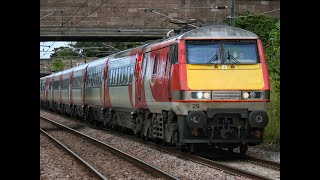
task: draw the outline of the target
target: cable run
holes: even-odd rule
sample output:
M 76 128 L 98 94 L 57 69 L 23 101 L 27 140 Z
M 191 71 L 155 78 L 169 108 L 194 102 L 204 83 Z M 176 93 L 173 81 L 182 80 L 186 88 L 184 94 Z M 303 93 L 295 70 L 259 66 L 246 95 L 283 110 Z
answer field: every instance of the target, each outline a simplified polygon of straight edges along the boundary
M 264 12 L 256 14 L 244 16 L 240 16 L 232 17 L 229 16 L 227 17 L 228 19 L 237 18 L 247 17 L 259 15 L 268 13 L 280 10 L 280 8 L 276 9 Z
M 85 6 L 84 5 L 90 0 L 86 0 L 76 12 L 66 21 L 64 23 L 70 22 L 69 21 L 70 19 L 74 17 L 74 15 L 78 13 L 80 10 L 81 9 Z M 60 28 L 60 30 L 61 30 L 61 29 Z
M 107 0 L 102 3 L 95 9 L 86 16 L 80 20 L 76 23 L 71 26 L 61 33 L 61 34 L 57 39 L 57 40 L 55 41 L 50 45 L 49 50 L 50 48 L 51 47 L 58 41 L 62 38 L 62 34 L 66 32 L 74 26 L 81 22 L 81 21 L 89 16 L 98 9 L 104 4 L 108 2 L 109 1 L 111 0 Z

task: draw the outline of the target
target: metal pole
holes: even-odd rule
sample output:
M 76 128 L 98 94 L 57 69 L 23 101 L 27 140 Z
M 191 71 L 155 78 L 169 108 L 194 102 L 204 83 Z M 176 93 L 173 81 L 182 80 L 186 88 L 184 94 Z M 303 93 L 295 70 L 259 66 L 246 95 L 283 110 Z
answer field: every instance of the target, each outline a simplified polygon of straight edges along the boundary
M 235 26 L 235 0 L 231 0 L 231 8 L 230 9 L 231 13 L 230 11 L 231 15 L 230 20 L 231 24 L 229 25 L 234 26 Z

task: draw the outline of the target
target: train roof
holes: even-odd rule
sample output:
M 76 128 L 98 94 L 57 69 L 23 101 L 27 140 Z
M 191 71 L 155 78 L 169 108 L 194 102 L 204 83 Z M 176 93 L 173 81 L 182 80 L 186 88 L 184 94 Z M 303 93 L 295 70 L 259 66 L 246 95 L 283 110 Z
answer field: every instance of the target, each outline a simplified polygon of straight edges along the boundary
M 254 39 L 258 38 L 258 36 L 250 31 L 246 30 L 236 27 L 225 25 L 212 25 L 210 26 L 200 27 L 189 31 L 184 33 L 179 36 L 179 38 L 185 39 L 192 38 L 204 38 L 204 39 L 208 38 L 213 39 L 211 38 L 227 39 L 234 38 L 239 39 L 246 38 L 244 39 L 250 38 L 250 39 L 254 38 Z
M 46 78 L 50 78 L 54 76 L 54 73 L 51 74 L 44 77 L 42 78 L 48 79 Z
M 74 68 L 75 67 L 62 71 L 62 75 L 63 74 L 71 73 Z
M 59 71 L 59 72 L 52 74 L 55 76 L 61 75 L 63 72 L 64 71 Z
M 207 26 L 196 28 L 186 32 L 178 34 L 174 36 L 167 38 L 160 39 L 149 42 L 145 45 L 144 49 L 150 46 L 152 46 L 158 43 L 162 43 L 174 40 L 181 39 L 257 39 L 258 37 L 257 35 L 247 30 L 236 27 L 225 25 L 209 25 L 211 26 Z
M 106 63 L 107 59 L 108 61 L 109 56 L 105 56 L 107 57 L 100 58 L 93 61 L 88 65 L 88 68 L 94 66 L 100 65 L 101 64 Z
M 76 71 L 82 70 L 86 68 L 91 62 L 87 62 L 89 63 L 83 64 L 73 68 L 73 72 Z M 93 62 L 94 62 L 94 61 L 93 60 Z

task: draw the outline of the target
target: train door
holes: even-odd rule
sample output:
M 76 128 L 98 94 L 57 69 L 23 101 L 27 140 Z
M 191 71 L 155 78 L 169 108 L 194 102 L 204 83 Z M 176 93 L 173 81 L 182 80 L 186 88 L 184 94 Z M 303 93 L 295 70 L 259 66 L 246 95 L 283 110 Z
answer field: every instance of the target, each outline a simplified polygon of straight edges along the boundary
M 106 108 L 106 98 L 107 98 L 105 93 L 106 93 L 107 88 L 106 85 L 107 87 L 108 73 L 108 65 L 106 60 L 106 63 L 103 69 L 103 77 L 102 90 L 102 94 L 103 98 L 102 96 L 103 102 L 103 108 Z
M 83 83 L 81 88 L 82 88 L 81 92 L 82 104 L 83 106 L 86 105 L 85 96 L 86 98 L 86 92 L 87 76 L 87 67 L 83 70 L 82 71 L 82 77 Z
M 163 54 L 165 54 L 165 58 L 164 75 L 164 82 L 163 91 L 165 95 L 164 97 L 164 101 L 171 101 L 171 94 L 170 90 L 171 91 L 170 87 L 171 73 L 170 74 L 171 70 L 170 53 L 169 51 L 168 51 Z
M 73 104 L 72 92 L 72 88 L 73 76 L 73 70 L 72 70 L 69 76 L 68 92 L 68 102 L 71 104 Z
M 105 109 L 107 107 L 111 107 L 111 102 L 109 92 L 109 88 L 113 79 L 112 78 L 113 76 L 112 75 L 113 71 L 111 69 L 109 70 L 108 60 L 106 64 L 105 70 L 105 74 L 104 89 L 104 105 Z M 111 59 L 110 57 L 109 59 Z
M 49 87 L 49 92 L 50 96 L 49 94 L 51 104 L 54 100 L 53 86 L 54 84 L 54 75 L 51 79 L 50 77 L 51 81 L 50 79 L 50 87 L 49 85 L 50 89 Z
M 49 78 L 45 79 L 45 85 L 44 96 L 44 100 L 47 101 L 48 93 L 48 80 L 47 79 Z
M 168 101 L 171 101 L 171 95 L 172 97 L 171 90 L 171 86 L 172 70 L 172 66 L 176 63 L 178 62 L 177 55 L 177 44 L 171 45 L 169 51 L 167 55 L 166 68 L 166 78 L 165 85 L 166 83 L 165 90 L 167 93 L 168 91 Z
M 62 72 L 59 77 L 59 97 L 58 100 L 59 98 L 59 103 L 63 102 L 62 101 Z
M 170 74 L 168 74 L 168 68 L 170 68 L 170 62 L 168 62 L 169 56 L 169 48 L 165 48 L 165 49 L 159 49 L 155 55 L 154 65 L 153 71 L 153 75 L 155 79 L 154 87 L 156 87 L 157 88 L 153 89 L 157 97 L 156 97 L 158 101 L 163 102 L 168 102 L 169 100 L 169 84 L 168 80 L 170 76 Z
M 138 79 L 138 101 L 141 107 L 142 104 L 140 103 L 145 102 L 144 87 L 144 83 L 146 75 L 146 73 L 147 69 L 146 69 L 148 58 L 149 53 L 145 53 L 147 54 L 143 54 L 140 62 L 140 73 Z

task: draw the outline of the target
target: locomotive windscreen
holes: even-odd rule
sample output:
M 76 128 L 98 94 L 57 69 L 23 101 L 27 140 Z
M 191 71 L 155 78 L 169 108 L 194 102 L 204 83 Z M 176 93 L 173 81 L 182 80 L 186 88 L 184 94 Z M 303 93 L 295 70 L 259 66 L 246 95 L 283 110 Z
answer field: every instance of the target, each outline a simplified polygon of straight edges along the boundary
M 256 41 L 240 40 L 223 40 L 219 41 L 215 40 L 216 41 L 186 41 L 187 47 L 187 60 L 188 64 L 254 64 L 259 63 L 259 59 L 258 54 L 257 45 Z

